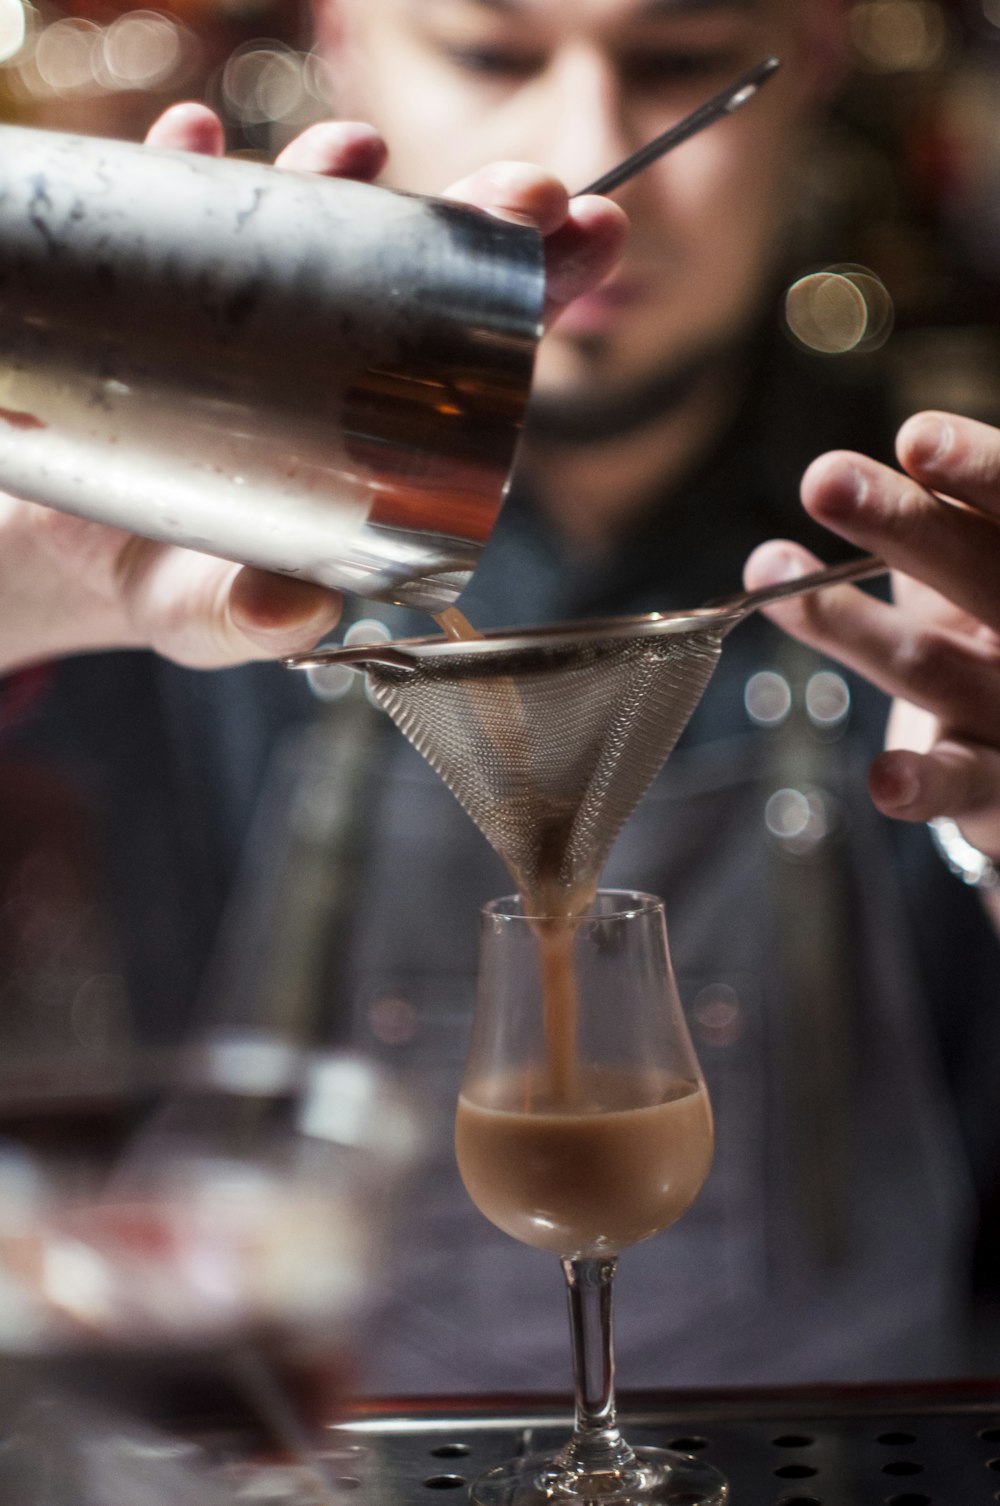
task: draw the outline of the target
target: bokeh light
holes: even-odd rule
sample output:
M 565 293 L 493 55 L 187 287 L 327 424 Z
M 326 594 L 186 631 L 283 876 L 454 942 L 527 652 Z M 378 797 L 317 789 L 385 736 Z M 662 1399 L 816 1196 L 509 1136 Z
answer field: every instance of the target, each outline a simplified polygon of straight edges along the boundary
M 234 51 L 222 70 L 218 87 L 224 112 L 246 129 L 268 125 L 300 129 L 331 112 L 331 94 L 326 64 L 313 53 L 300 51 L 286 44 L 271 40 L 257 40 L 245 44 Z
M 97 84 L 103 30 L 95 23 L 78 17 L 65 17 L 49 25 L 39 34 L 33 53 L 33 72 L 42 90 L 62 95 L 94 88 Z
M 112 87 L 150 89 L 177 78 L 184 64 L 188 38 L 181 28 L 171 17 L 152 11 L 133 11 L 120 16 L 109 26 L 104 34 L 102 52 L 103 70 Z
M 65 15 L 44 24 L 35 8 L 18 0 L 0 0 L 0 62 L 6 87 L 15 97 L 40 103 L 84 97 L 98 98 L 129 92 L 151 94 L 178 89 L 192 74 L 199 57 L 199 45 L 193 33 L 169 14 L 146 10 L 126 12 L 105 25 L 83 17 Z M 4 24 L 10 4 L 16 4 L 21 14 L 20 44 L 8 46 Z
M 21 0 L 0 0 L 0 62 L 10 59 L 20 51 L 26 37 L 26 12 Z
M 786 293 L 784 311 L 787 329 L 799 344 L 816 353 L 833 355 L 874 350 L 883 345 L 891 333 L 894 320 L 893 302 L 883 282 L 869 269 L 853 265 L 840 265 L 806 274 L 793 283 Z
M 850 22 L 851 39 L 860 64 L 874 72 L 899 73 L 930 70 L 941 66 L 948 57 L 953 37 L 950 21 L 938 0 L 864 0 L 851 11 Z

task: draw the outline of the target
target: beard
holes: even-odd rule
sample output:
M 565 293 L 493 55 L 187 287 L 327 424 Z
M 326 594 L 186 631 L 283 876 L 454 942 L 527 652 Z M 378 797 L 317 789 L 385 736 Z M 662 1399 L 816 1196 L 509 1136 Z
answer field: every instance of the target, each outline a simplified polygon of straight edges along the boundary
M 744 341 L 729 340 L 709 345 L 683 358 L 667 357 L 651 371 L 614 391 L 601 387 L 600 377 L 595 377 L 594 390 L 570 395 L 534 393 L 528 407 L 526 437 L 540 443 L 581 445 L 598 444 L 626 436 L 683 410 L 707 386 L 722 378 L 737 360 Z M 575 343 L 580 354 L 599 371 L 606 342 L 601 336 L 579 338 Z

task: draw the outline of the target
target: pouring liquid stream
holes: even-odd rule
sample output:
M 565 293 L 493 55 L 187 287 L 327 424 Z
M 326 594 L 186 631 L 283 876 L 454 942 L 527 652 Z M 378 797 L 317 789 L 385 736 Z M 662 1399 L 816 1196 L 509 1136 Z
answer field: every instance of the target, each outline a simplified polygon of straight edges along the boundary
M 580 1101 L 580 1075 L 577 1051 L 577 984 L 573 959 L 573 918 L 587 909 L 596 891 L 597 875 L 585 889 L 567 890 L 554 873 L 533 887 L 526 886 L 521 875 L 512 871 L 526 914 L 540 917 L 533 928 L 539 943 L 547 1080 L 541 1085 L 542 1095 L 552 1107 L 569 1108 Z M 527 730 L 520 698 L 513 680 L 497 679 L 490 688 L 471 688 L 476 715 L 488 733 L 491 725 L 502 726 L 508 741 L 514 733 L 515 756 L 528 781 Z M 473 641 L 484 637 L 457 607 L 449 606 L 433 617 L 441 629 L 453 641 Z M 539 1086 L 525 1079 L 522 1108 L 530 1112 Z M 525 749 L 517 759 L 518 743 Z

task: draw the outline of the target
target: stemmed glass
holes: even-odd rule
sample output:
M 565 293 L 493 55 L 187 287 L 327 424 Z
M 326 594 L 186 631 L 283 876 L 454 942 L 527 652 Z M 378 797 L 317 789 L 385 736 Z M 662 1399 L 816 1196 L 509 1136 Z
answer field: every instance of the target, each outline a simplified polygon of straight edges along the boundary
M 120 1488 L 113 1497 L 137 1503 L 252 1501 L 267 1506 L 330 1506 L 341 1497 L 319 1444 L 320 1430 L 346 1392 L 359 1330 L 373 1294 L 377 1258 L 401 1177 L 410 1169 L 417 1128 L 408 1102 L 370 1063 L 348 1053 L 301 1051 L 262 1033 L 220 1033 L 188 1051 L 153 1063 L 103 1098 L 63 1078 L 34 1093 L 0 1096 L 0 1312 L 0 1500 L 49 1501 L 46 1459 L 54 1448 L 65 1461 L 66 1499 L 83 1506 L 111 1500 L 102 1482 L 116 1459 Z M 268 1453 L 209 1468 L 208 1461 L 175 1457 L 169 1442 L 143 1441 L 146 1419 L 186 1426 L 219 1406 L 250 1426 Z
M 575 1385 L 575 1428 L 567 1444 L 554 1455 L 515 1459 L 477 1479 L 470 1495 L 476 1506 L 525 1506 L 562 1501 L 638 1506 L 717 1506 L 729 1498 L 725 1477 L 704 1462 L 662 1449 L 629 1446 L 615 1422 L 612 1289 L 618 1252 L 667 1227 L 692 1204 L 709 1170 L 713 1146 L 712 1115 L 704 1082 L 684 1021 L 669 955 L 662 902 L 650 894 L 601 890 L 586 915 L 572 918 L 531 917 L 517 898 L 496 899 L 482 910 L 477 1007 L 456 1119 L 456 1154 L 462 1179 L 475 1205 L 502 1230 L 525 1243 L 559 1255 L 567 1282 Z

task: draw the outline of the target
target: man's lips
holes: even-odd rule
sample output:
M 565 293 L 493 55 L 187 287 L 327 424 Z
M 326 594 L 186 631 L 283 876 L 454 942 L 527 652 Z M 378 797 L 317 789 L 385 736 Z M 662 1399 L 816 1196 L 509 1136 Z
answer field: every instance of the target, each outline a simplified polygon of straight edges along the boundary
M 638 278 L 612 280 L 573 301 L 558 318 L 555 327 L 559 333 L 569 335 L 602 333 L 614 327 L 625 312 L 637 306 L 643 299 L 646 285 Z

